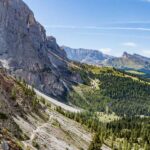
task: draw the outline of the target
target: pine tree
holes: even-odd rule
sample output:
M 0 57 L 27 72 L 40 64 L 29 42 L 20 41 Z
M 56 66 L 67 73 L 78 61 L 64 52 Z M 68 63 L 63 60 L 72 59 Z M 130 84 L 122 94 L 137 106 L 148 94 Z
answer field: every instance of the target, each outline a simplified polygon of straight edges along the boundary
M 100 139 L 100 134 L 98 133 L 96 134 L 95 135 L 92 142 L 91 143 L 88 149 L 89 150 L 101 150 L 102 144 L 101 140 Z

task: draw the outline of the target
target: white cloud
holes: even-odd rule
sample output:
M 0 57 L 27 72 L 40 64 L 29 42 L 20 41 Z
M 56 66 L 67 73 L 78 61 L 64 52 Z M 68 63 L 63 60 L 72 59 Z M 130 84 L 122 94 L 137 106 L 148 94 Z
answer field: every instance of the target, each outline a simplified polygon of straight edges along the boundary
M 99 50 L 105 54 L 111 54 L 112 50 L 111 48 L 102 48 Z
M 150 50 L 142 50 L 141 52 L 143 53 L 141 54 L 147 57 L 150 57 Z
M 150 32 L 150 28 L 146 28 L 136 27 L 135 28 L 131 27 L 110 27 L 96 26 L 72 26 L 68 25 L 70 26 L 62 25 L 53 25 L 49 26 L 45 25 L 45 28 L 49 28 L 60 29 L 87 29 L 94 30 L 92 29 L 97 30 L 126 30 L 131 31 L 129 30 L 134 31 L 145 31 Z
M 133 47 L 131 48 L 137 47 L 137 44 L 133 42 L 126 42 L 121 45 L 128 47 Z
M 141 0 L 145 2 L 150 2 L 150 0 Z

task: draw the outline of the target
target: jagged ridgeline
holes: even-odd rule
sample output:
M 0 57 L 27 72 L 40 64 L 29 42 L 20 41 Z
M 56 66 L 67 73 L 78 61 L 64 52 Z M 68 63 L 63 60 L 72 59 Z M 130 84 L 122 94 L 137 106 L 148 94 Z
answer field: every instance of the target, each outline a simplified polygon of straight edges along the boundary
M 146 77 L 146 78 L 150 78 L 150 58 L 146 57 L 136 54 L 131 55 L 126 52 L 125 51 L 121 57 L 117 57 L 104 54 L 98 50 L 93 50 L 85 49 L 79 48 L 81 49 L 74 49 L 67 47 L 63 46 L 62 48 L 66 51 L 68 58 L 74 61 L 75 61 L 88 64 L 103 66 L 109 66 L 124 70 L 125 70 L 134 74 L 135 74 Z
M 144 115 L 149 116 L 150 114 L 150 82 L 147 81 L 136 76 L 132 76 L 129 74 L 125 74 L 127 73 L 114 69 L 116 68 L 100 67 L 92 66 L 84 64 L 76 64 L 79 66 L 77 67 L 72 68 L 72 71 L 79 72 L 83 80 L 83 84 L 80 84 L 73 86 L 73 89 L 68 96 L 68 100 L 69 100 L 74 104 L 78 106 L 86 109 L 90 109 L 94 111 L 114 112 L 118 115 L 122 115 L 120 116 L 126 115 L 130 116 L 131 115 Z

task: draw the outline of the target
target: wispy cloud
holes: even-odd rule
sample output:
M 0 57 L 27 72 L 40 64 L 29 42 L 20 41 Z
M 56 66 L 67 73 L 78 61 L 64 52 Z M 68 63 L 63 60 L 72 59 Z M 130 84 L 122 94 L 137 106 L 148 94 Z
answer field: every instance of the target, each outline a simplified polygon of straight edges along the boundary
M 150 24 L 150 21 L 144 21 L 140 20 L 142 21 L 138 20 L 140 21 L 124 21 L 126 22 L 122 21 L 115 21 L 107 24 Z
M 133 47 L 131 48 L 137 47 L 137 44 L 133 42 L 124 42 L 126 43 L 122 43 L 122 45 L 128 47 Z
M 82 27 L 73 26 L 59 25 L 49 25 L 51 26 L 45 25 L 45 28 L 53 28 L 60 29 L 58 28 L 63 29 L 75 29 L 79 28 L 80 29 Z
M 147 56 L 145 57 L 150 57 L 150 50 L 141 50 L 142 55 Z
M 70 26 L 56 25 L 53 25 L 49 26 L 45 26 L 45 28 L 49 28 L 60 29 L 82 29 L 97 30 L 124 30 L 139 31 L 145 31 L 150 32 L 150 28 L 146 28 L 136 27 L 107 27 L 93 26 Z
M 99 50 L 105 54 L 111 54 L 112 50 L 111 48 L 102 48 Z
M 140 1 L 146 2 L 150 2 L 150 0 L 142 0 Z

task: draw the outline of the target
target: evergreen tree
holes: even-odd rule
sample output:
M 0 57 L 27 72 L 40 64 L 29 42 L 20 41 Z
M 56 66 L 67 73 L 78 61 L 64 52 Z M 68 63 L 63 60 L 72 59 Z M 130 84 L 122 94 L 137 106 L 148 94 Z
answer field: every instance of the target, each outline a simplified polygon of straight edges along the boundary
M 91 143 L 88 150 L 101 150 L 102 144 L 102 142 L 100 138 L 100 134 L 99 133 L 95 134 L 95 135 L 92 142 Z

